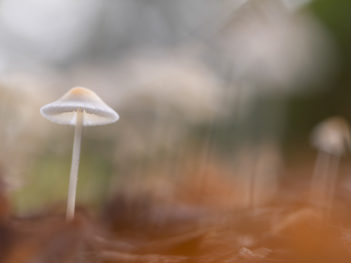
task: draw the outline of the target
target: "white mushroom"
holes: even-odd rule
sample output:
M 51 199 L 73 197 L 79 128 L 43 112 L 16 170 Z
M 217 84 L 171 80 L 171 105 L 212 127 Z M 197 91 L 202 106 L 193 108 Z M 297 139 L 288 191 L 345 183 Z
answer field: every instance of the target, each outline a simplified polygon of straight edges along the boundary
M 312 133 L 311 139 L 312 145 L 316 147 L 320 151 L 336 156 L 340 156 L 347 150 L 347 146 L 350 145 L 351 141 L 350 134 L 350 130 L 348 124 L 344 118 L 338 117 L 332 117 L 325 120 L 316 126 Z
M 350 129 L 346 120 L 340 117 L 330 117 L 316 126 L 312 133 L 311 142 L 314 147 L 318 149 L 318 154 L 312 179 L 311 194 L 311 202 L 326 205 L 325 209 L 328 214 L 332 207 L 333 196 L 334 194 L 340 158 L 351 144 Z
M 70 90 L 63 96 L 59 99 L 51 103 L 44 106 L 40 109 L 42 116 L 51 121 L 60 124 L 75 126 L 75 130 L 73 146 L 72 161 L 71 167 L 66 214 L 66 218 L 68 221 L 72 220 L 74 216 L 76 189 L 78 174 L 82 128 L 84 126 L 90 126 L 103 125 L 115 122 L 119 119 L 119 115 L 110 107 L 104 102 L 92 91 L 88 89 L 80 87 L 75 87 Z

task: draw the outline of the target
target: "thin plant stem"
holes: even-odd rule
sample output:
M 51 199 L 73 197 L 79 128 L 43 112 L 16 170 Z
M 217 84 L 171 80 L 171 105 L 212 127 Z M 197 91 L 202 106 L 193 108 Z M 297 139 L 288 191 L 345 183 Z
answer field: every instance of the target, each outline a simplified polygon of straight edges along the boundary
M 81 140 L 82 136 L 83 120 L 83 112 L 79 109 L 76 114 L 76 123 L 74 137 L 73 146 L 72 159 L 70 175 L 69 184 L 66 215 L 66 221 L 70 221 L 74 218 L 75 208 L 76 190 L 78 177 L 78 173 L 80 157 Z
M 312 180 L 311 186 L 310 201 L 313 205 L 317 205 L 319 208 L 325 204 L 326 200 L 326 196 L 328 180 L 328 176 L 330 171 L 330 166 L 331 158 L 329 154 L 321 151 L 319 151 L 317 157 L 315 164 Z
M 258 168 L 259 164 L 259 157 L 260 153 L 255 149 L 255 150 L 253 158 L 253 168 L 251 171 L 249 179 L 249 200 L 248 207 L 251 208 L 256 208 L 257 200 L 257 185 L 255 185 L 259 182 L 257 182 L 259 174 Z
M 333 205 L 334 198 L 336 185 L 337 183 L 338 171 L 339 167 L 340 157 L 339 156 L 335 156 L 332 161 L 331 166 L 330 176 L 328 184 L 329 188 L 327 194 L 326 213 L 326 219 L 329 220 L 331 216 Z

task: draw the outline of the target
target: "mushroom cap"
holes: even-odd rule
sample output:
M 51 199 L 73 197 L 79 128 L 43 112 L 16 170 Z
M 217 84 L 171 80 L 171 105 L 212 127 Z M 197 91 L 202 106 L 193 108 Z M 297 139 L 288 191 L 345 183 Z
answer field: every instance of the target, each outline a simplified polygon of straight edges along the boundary
M 76 126 L 77 112 L 79 110 L 83 111 L 83 126 L 92 126 L 103 125 L 115 122 L 119 119 L 119 115 L 110 107 L 94 92 L 88 89 L 81 87 L 75 87 L 71 89 L 59 99 L 51 103 L 44 105 L 40 110 L 42 116 L 51 121 L 60 124 Z
M 348 124 L 346 120 L 340 117 L 331 117 L 322 122 L 316 126 L 312 133 L 311 140 L 312 144 L 319 150 L 330 154 L 339 156 L 343 154 L 351 144 L 351 140 L 350 129 Z

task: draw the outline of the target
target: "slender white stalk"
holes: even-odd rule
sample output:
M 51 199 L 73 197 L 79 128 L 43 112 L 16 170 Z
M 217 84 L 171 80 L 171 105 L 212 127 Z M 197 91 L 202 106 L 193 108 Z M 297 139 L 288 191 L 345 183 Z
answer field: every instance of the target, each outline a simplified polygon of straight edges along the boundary
M 333 208 L 333 204 L 335 192 L 337 181 L 339 166 L 340 158 L 339 156 L 335 156 L 332 161 L 331 166 L 330 173 L 330 177 L 328 183 L 329 188 L 327 193 L 326 212 L 326 219 L 329 220 L 331 216 L 331 213 Z
M 77 114 L 75 130 L 74 137 L 73 145 L 72 160 L 70 175 L 68 195 L 67 203 L 66 218 L 67 221 L 71 221 L 74 218 L 75 208 L 76 190 L 78 177 L 78 173 L 80 157 L 80 153 L 82 133 L 83 121 L 83 112 L 79 109 L 76 114 Z
M 319 207 L 324 206 L 326 202 L 326 194 L 328 186 L 328 176 L 330 171 L 330 167 L 331 157 L 329 154 L 319 150 L 315 164 L 312 180 L 311 187 L 310 198 L 310 202 L 315 205 Z

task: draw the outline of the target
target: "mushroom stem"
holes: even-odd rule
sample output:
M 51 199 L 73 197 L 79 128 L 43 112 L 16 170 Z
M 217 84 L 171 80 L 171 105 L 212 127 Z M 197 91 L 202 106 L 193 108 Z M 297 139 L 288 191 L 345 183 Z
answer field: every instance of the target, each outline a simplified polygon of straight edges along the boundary
M 325 220 L 329 220 L 331 213 L 337 180 L 338 171 L 340 160 L 340 156 L 336 156 L 319 151 L 312 180 L 310 200 L 312 204 L 316 205 L 322 210 L 323 216 Z
M 326 195 L 328 184 L 328 176 L 330 168 L 331 156 L 323 151 L 319 151 L 317 157 L 315 164 L 312 180 L 310 194 L 310 202 L 315 205 L 320 206 L 318 207 L 325 205 L 326 199 Z
M 331 213 L 333 208 L 333 204 L 335 192 L 336 185 L 337 183 L 337 179 L 339 167 L 340 159 L 338 156 L 335 156 L 332 160 L 330 171 L 330 177 L 328 182 L 327 182 L 329 186 L 327 194 L 326 211 L 326 219 L 329 220 L 331 216 Z
M 75 209 L 76 189 L 78 177 L 78 173 L 80 157 L 81 140 L 82 136 L 83 116 L 83 112 L 82 110 L 78 110 L 76 114 L 76 123 L 74 137 L 73 146 L 72 159 L 70 175 L 68 195 L 66 215 L 66 219 L 67 221 L 71 221 L 74 217 Z

